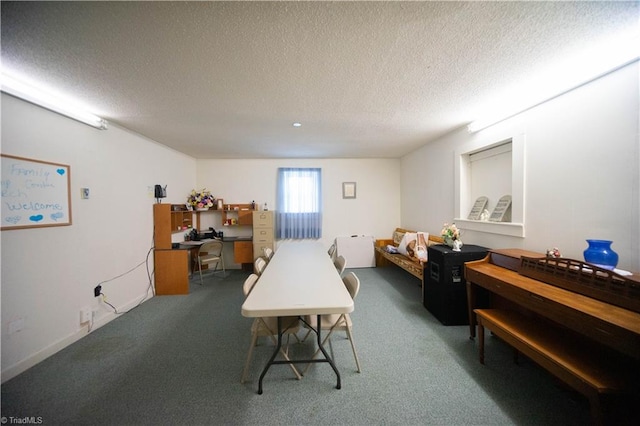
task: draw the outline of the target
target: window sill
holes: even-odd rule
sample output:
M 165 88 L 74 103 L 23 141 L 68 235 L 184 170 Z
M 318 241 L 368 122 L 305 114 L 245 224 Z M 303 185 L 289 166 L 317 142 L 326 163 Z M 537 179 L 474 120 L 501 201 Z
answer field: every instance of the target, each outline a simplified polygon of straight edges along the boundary
M 523 223 L 503 222 L 475 221 L 460 218 L 456 218 L 455 221 L 457 227 L 461 229 L 480 232 L 525 238 L 525 229 Z

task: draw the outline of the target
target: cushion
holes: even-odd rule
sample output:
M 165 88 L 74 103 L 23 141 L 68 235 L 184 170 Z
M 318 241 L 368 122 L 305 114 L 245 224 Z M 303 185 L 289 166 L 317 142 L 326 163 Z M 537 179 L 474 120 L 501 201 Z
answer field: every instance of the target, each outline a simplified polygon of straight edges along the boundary
M 417 232 L 417 240 L 415 250 L 416 257 L 423 262 L 427 262 L 427 250 L 429 238 L 429 234 L 425 232 Z
M 425 262 L 427 259 L 427 249 L 428 233 L 420 232 L 414 233 L 406 232 L 398 246 L 398 252 L 405 255 L 412 260 Z
M 396 229 L 393 234 L 393 243 L 395 246 L 399 246 L 405 234 L 405 232 L 397 231 Z
M 398 253 L 398 249 L 396 246 L 392 245 L 387 245 L 385 248 L 385 250 L 386 252 L 395 254 Z

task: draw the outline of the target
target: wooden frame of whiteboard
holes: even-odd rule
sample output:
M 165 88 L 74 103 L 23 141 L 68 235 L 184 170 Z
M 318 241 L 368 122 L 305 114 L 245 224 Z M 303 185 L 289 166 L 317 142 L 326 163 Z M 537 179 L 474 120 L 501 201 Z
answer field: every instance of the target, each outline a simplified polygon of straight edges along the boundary
M 70 192 L 71 172 L 70 165 L 45 161 L 23 157 L 4 154 L 0 154 L 0 157 L 3 162 L 7 159 L 17 160 L 23 162 L 49 166 L 54 166 L 59 169 L 63 169 L 66 176 L 66 184 L 62 190 L 62 198 L 67 199 L 63 206 L 66 206 L 66 219 L 63 221 L 52 223 L 47 222 L 42 224 L 36 223 L 32 224 L 6 225 L 4 214 L 2 211 L 2 224 L 0 228 L 1 231 L 9 230 L 61 226 L 70 226 L 72 223 L 72 216 Z M 5 186 L 6 182 L 5 175 L 6 170 L 2 166 L 2 189 L 3 197 L 4 199 Z

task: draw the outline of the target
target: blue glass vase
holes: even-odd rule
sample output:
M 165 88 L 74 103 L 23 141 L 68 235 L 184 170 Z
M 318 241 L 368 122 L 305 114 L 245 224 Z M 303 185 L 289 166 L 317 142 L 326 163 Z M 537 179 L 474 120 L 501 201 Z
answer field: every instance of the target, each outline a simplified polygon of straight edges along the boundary
M 616 267 L 619 259 L 618 254 L 611 249 L 612 241 L 604 240 L 586 240 L 589 246 L 583 253 L 586 262 L 605 269 L 612 270 Z

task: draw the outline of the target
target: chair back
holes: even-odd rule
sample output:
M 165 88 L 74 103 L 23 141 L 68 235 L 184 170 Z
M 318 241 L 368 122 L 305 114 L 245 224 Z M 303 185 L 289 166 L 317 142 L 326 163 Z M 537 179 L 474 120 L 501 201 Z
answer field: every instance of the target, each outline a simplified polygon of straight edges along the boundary
M 253 288 L 257 281 L 259 277 L 257 274 L 251 274 L 245 281 L 243 285 L 243 293 L 245 297 L 246 298 L 249 294 Z
M 263 253 L 267 260 L 271 260 L 271 259 L 273 256 L 274 252 L 271 248 L 267 247 L 263 247 L 262 249 Z
M 335 243 L 331 245 L 328 250 L 328 254 L 332 259 L 334 255 L 336 250 L 336 246 Z
M 254 262 L 255 272 L 259 275 L 261 275 L 264 270 L 266 266 L 266 262 L 263 257 L 258 257 Z
M 203 280 L 202 271 L 203 265 L 207 265 L 215 263 L 215 268 L 214 272 L 217 271 L 218 266 L 221 264 L 224 273 L 223 245 L 222 241 L 214 240 L 202 244 L 198 251 L 197 263 L 198 265 L 198 271 L 200 275 L 200 281 L 203 285 Z
M 334 264 L 340 275 L 343 273 L 347 262 L 343 255 L 339 255 L 334 262 Z
M 360 283 L 359 278 L 352 271 L 343 278 L 343 282 L 352 298 L 354 301 L 359 291 Z
M 205 253 L 207 258 L 218 257 L 221 255 L 223 247 L 222 241 L 217 240 L 213 241 L 207 242 L 200 246 L 199 251 L 199 256 L 201 256 Z

